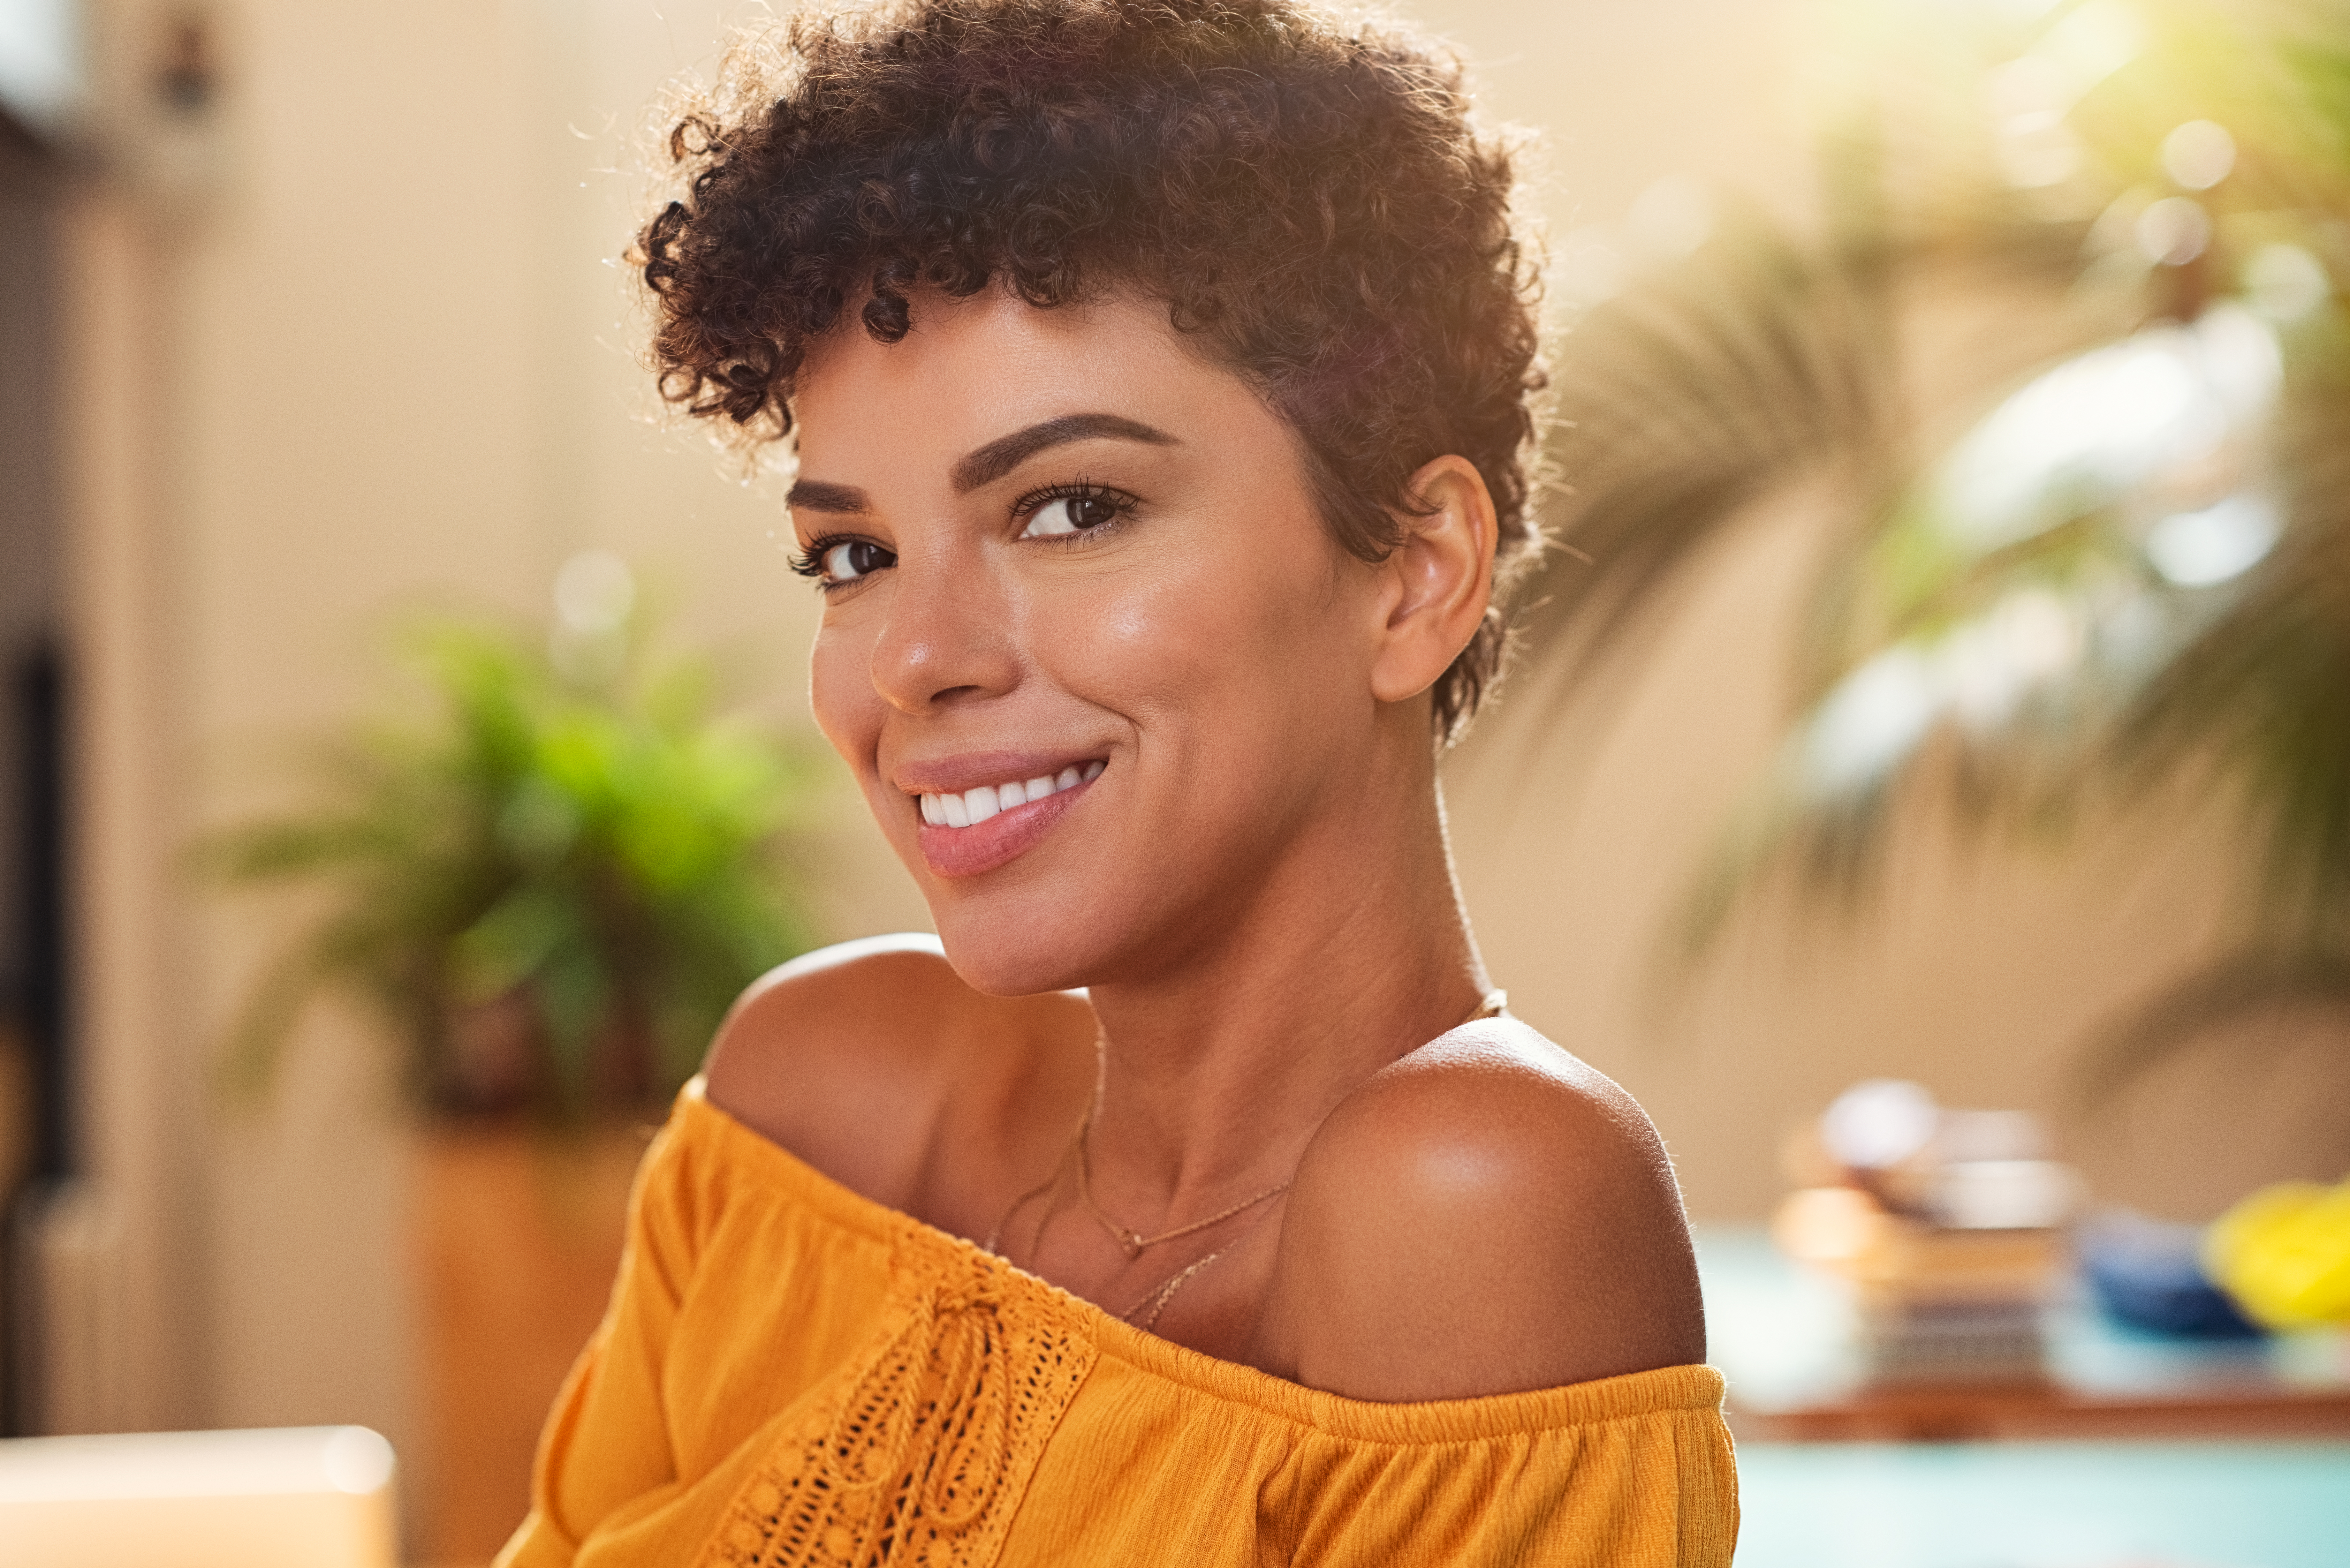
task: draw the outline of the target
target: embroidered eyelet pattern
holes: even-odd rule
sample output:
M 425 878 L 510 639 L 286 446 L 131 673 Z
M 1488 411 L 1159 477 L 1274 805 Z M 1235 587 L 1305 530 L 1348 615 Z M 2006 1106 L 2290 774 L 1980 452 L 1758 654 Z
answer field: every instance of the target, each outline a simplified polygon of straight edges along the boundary
M 844 1367 L 779 1435 L 699 1558 L 697 1568 L 985 1568 L 996 1561 L 1006 1531 L 1051 1432 L 1091 1367 L 1096 1351 L 1079 1316 L 1055 1295 L 975 1249 L 945 1255 L 930 1248 L 902 1248 L 894 1276 L 903 1282 L 873 1348 Z

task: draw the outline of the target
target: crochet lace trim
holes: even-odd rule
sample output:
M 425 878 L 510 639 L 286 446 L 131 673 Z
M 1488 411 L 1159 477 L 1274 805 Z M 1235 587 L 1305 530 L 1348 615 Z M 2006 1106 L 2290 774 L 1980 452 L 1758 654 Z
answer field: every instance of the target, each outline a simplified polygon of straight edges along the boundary
M 1050 1435 L 1094 1363 L 1095 1348 L 1080 1312 L 977 1250 L 941 1251 L 900 1244 L 883 1330 L 870 1352 L 847 1363 L 806 1400 L 738 1492 L 698 1560 L 699 1568 L 983 1568 L 993 1563 Z

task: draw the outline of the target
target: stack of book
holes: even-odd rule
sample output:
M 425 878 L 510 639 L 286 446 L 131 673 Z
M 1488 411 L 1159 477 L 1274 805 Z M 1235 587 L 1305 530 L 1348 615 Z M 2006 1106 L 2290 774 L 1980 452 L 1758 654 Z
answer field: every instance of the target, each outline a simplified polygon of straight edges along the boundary
M 1860 1088 L 1906 1119 L 1897 1137 L 1887 1131 L 1893 1116 L 1856 1137 L 1854 1106 L 1842 1101 L 1800 1140 L 1805 1153 L 1791 1162 L 1812 1181 L 1782 1202 L 1772 1229 L 1783 1251 L 1846 1281 L 1853 1296 L 1860 1361 L 1868 1377 L 1880 1382 L 2018 1381 L 2039 1376 L 2045 1354 L 2043 1315 L 2070 1266 L 2065 1228 L 2077 1203 L 2080 1183 L 2070 1168 L 2033 1156 L 2027 1119 L 2015 1114 L 1941 1110 L 1909 1085 L 1907 1105 L 1874 1084 Z
M 2061 1233 L 2052 1229 L 1970 1230 L 1899 1221 L 1887 1229 L 1881 1244 L 1848 1262 L 1846 1272 L 1856 1291 L 1862 1360 L 1870 1376 L 1884 1381 L 2018 1380 L 2038 1375 L 2045 1352 L 2043 1321 L 2049 1299 L 2066 1268 L 2066 1252 Z

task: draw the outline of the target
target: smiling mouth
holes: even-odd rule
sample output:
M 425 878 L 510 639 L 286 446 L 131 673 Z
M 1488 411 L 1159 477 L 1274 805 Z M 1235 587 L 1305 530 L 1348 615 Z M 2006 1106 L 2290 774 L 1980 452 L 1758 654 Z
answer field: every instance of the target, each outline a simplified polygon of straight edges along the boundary
M 983 824 L 1001 814 L 1094 781 L 1106 768 L 1106 761 L 1097 759 L 1066 766 L 1055 774 L 976 786 L 958 794 L 923 793 L 917 797 L 922 821 L 930 826 L 962 830 Z

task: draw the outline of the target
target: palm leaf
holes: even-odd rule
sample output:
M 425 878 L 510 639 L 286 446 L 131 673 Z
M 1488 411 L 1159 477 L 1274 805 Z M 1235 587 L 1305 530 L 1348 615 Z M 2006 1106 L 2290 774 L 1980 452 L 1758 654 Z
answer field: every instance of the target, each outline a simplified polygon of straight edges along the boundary
M 1853 909 L 1879 869 L 1892 825 L 1924 809 L 1970 826 L 2062 832 L 2095 807 L 2198 780 L 2231 786 L 2268 847 L 2249 948 L 2151 1002 L 2121 1033 L 2157 1043 L 2271 989 L 2304 995 L 2350 937 L 2350 324 L 2330 305 L 2285 333 L 2283 385 L 2265 426 L 2238 431 L 2227 452 L 2284 527 L 2266 562 L 2200 576 L 2168 564 L 2155 534 L 2250 528 L 2248 511 L 2189 517 L 2168 495 L 2179 463 L 2104 491 L 2051 468 L 2033 514 L 2006 531 L 1959 528 L 1965 428 L 2038 376 L 2040 403 L 2063 411 L 2060 374 L 2113 389 L 2142 360 L 2218 366 L 2251 339 L 2244 315 L 2205 314 L 2243 275 L 2255 308 L 2272 306 L 2258 272 L 2350 275 L 2350 52 L 2291 7 L 2251 14 L 2181 3 L 2149 16 L 2138 58 L 2074 91 L 2062 125 L 2089 161 L 2066 197 L 2012 191 L 1945 153 L 1978 108 L 1953 100 L 1981 90 L 1944 36 L 1927 41 L 1905 111 L 1836 141 L 1826 238 L 1803 241 L 1749 216 L 1682 265 L 1653 275 L 1590 315 L 1558 354 L 1557 532 L 1576 555 L 1528 619 L 1554 717 L 1614 671 L 1708 548 L 1765 498 L 1798 484 L 1825 498 L 1830 531 L 1791 680 L 1797 710 L 1772 767 L 1721 836 L 1684 898 L 1669 950 L 1698 958 L 1758 888 L 1786 877 L 1819 905 Z M 2064 620 L 2074 651 L 1973 710 L 1949 693 L 1953 670 L 2033 616 Z M 2199 115 L 2235 130 L 2236 171 L 2221 190 L 2156 212 L 2170 128 Z M 2173 266 L 2136 258 L 2145 234 L 2217 213 L 2209 246 Z M 1879 732 L 1859 765 L 1831 753 L 1874 703 Z M 1970 43 L 1980 67 L 2041 45 L 2029 34 Z M 2109 21 L 2085 4 L 2050 12 L 2039 37 Z M 1970 312 L 1999 325 L 1958 346 L 1932 327 Z

